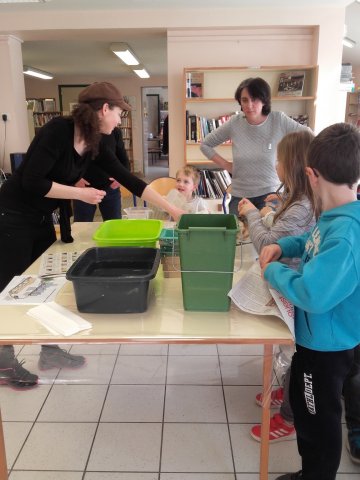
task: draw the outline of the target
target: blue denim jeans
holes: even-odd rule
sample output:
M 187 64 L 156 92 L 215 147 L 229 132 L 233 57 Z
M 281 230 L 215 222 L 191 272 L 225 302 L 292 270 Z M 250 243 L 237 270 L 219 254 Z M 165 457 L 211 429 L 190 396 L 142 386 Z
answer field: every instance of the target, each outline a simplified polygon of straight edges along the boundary
M 117 219 L 121 219 L 121 198 L 119 188 L 113 189 L 109 187 L 106 191 L 106 195 L 102 201 L 100 202 L 99 207 L 103 220 Z M 93 221 L 96 209 L 96 205 L 89 204 L 78 200 L 73 201 L 74 219 L 75 222 L 91 222 Z

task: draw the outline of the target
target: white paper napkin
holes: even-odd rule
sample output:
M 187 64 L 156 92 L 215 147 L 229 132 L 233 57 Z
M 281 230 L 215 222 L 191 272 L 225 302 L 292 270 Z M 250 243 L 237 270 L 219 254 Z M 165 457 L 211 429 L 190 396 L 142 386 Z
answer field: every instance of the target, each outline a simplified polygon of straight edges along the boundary
M 69 310 L 61 306 L 55 302 L 48 302 L 37 306 L 28 310 L 27 314 L 33 317 L 52 333 L 56 335 L 59 334 L 65 336 L 69 336 L 84 330 L 92 328 L 92 324 Z

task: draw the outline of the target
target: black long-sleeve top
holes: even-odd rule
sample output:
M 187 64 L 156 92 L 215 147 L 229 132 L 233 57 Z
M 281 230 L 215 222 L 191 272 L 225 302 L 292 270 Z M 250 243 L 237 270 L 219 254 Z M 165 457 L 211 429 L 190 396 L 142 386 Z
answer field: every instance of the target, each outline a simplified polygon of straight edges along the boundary
M 141 196 L 147 184 L 129 172 L 125 166 L 121 164 L 115 154 L 111 152 L 109 148 L 100 143 L 99 155 L 93 160 L 88 152 L 81 157 L 74 148 L 74 123 L 72 117 L 56 117 L 50 121 L 40 130 L 31 143 L 23 161 L 18 169 L 0 189 L 0 207 L 26 214 L 48 214 L 54 211 L 59 205 L 59 199 L 45 197 L 51 188 L 52 182 L 72 186 L 82 177 L 87 178 L 95 187 L 95 179 L 97 184 L 105 187 L 110 184 L 109 177 L 113 177 L 120 183 L 137 196 Z

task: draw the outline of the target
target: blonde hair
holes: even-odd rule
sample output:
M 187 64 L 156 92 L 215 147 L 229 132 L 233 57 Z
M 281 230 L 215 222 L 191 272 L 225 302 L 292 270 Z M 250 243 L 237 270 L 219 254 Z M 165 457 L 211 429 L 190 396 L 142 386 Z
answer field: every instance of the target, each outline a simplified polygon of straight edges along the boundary
M 180 173 L 188 177 L 191 177 L 196 187 L 199 185 L 200 179 L 200 173 L 198 169 L 197 168 L 190 165 L 186 165 L 178 170 L 176 173 L 176 179 Z
M 294 132 L 288 134 L 282 138 L 277 147 L 277 156 L 278 162 L 282 165 L 284 178 L 283 183 L 276 192 L 283 200 L 281 206 L 274 216 L 274 222 L 288 209 L 291 204 L 301 201 L 304 196 L 308 198 L 313 208 L 309 213 L 309 223 L 312 219 L 313 213 L 317 213 L 314 196 L 309 182 L 305 170 L 307 163 L 307 155 L 308 149 L 314 137 L 310 130 L 302 130 Z M 279 192 L 282 188 L 285 190 L 280 194 Z

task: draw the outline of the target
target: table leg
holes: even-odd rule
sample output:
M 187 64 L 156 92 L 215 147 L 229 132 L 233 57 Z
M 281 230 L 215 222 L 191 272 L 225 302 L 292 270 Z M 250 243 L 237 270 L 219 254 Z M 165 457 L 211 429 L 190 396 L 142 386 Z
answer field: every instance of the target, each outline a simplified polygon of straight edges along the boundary
M 260 456 L 260 480 L 268 480 L 269 447 L 269 434 L 270 412 L 270 400 L 271 396 L 272 374 L 273 352 L 273 345 L 268 345 L 264 345 L 263 370 L 263 384 L 262 407 L 261 441 Z
M 1 415 L 1 410 L 0 412 L 0 480 L 8 480 L 7 464 L 6 457 L 5 444 L 4 440 L 3 427 Z

